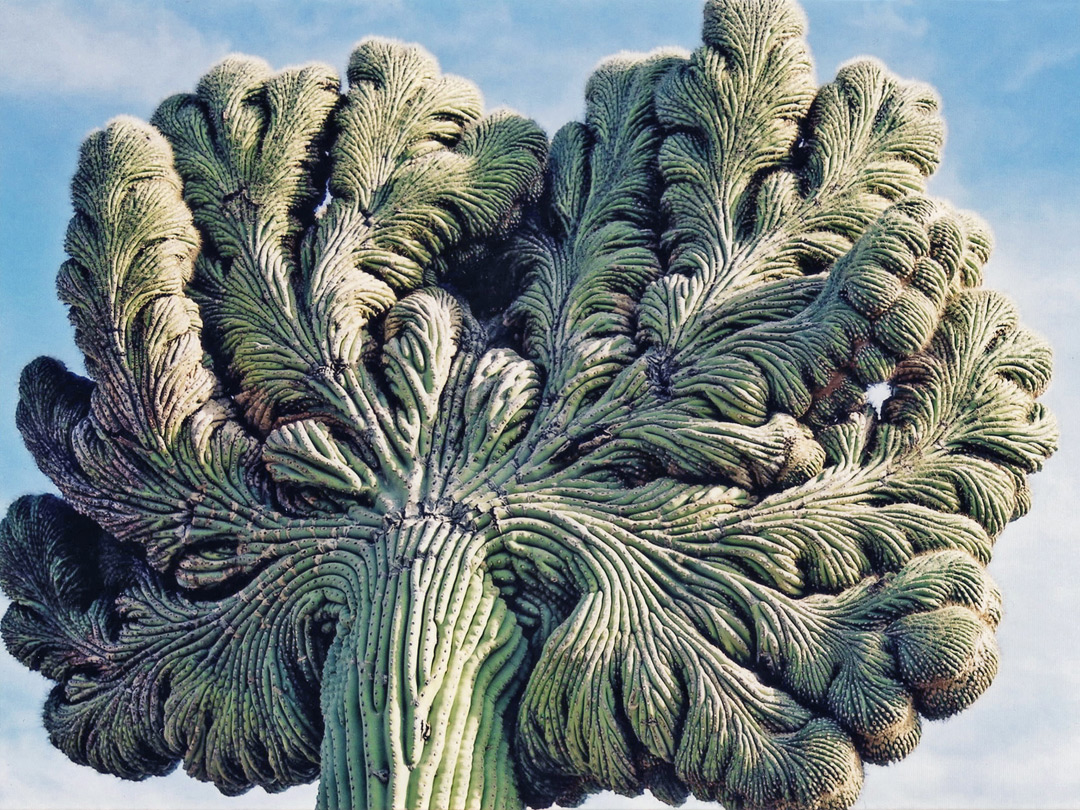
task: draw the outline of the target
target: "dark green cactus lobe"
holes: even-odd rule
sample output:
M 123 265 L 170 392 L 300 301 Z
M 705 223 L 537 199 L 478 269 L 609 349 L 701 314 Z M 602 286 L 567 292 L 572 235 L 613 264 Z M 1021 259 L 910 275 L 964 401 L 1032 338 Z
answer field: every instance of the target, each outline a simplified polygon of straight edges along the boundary
M 586 117 L 547 140 L 534 124 L 510 113 L 483 114 L 478 93 L 415 47 L 369 39 L 352 54 L 345 93 L 327 67 L 272 71 L 258 60 L 230 58 L 158 109 L 150 124 L 120 118 L 86 140 L 73 186 L 74 212 L 59 280 L 90 380 L 42 358 L 24 372 L 17 420 L 28 447 L 63 495 L 20 498 L 0 528 L 0 583 L 13 600 L 2 629 L 12 654 L 57 682 L 44 714 L 52 741 L 76 761 L 133 780 L 183 767 L 229 794 L 320 780 L 322 808 L 507 808 L 575 801 L 600 788 L 679 802 L 690 793 L 735 808 L 845 808 L 858 796 L 863 764 L 898 761 L 918 744 L 921 717 L 943 717 L 969 706 L 994 677 L 1000 598 L 985 570 L 996 536 L 1030 505 L 1025 480 L 1056 447 L 1055 423 L 1035 400 L 1050 380 L 1050 353 L 998 294 L 978 289 L 991 238 L 979 221 L 923 194 L 944 140 L 934 93 L 860 60 L 815 90 L 800 11 L 788 0 L 716 0 L 707 5 L 702 48 L 609 60 L 589 80 Z M 892 385 L 880 414 L 865 403 L 868 385 Z

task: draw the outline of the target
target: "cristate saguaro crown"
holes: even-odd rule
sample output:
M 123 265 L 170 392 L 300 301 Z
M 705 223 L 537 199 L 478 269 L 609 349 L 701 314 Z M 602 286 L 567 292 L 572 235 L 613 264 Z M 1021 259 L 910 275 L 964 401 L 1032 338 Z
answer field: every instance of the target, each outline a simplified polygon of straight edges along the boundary
M 940 718 L 968 706 L 994 677 L 1000 599 L 985 570 L 995 537 L 1030 505 L 1025 479 L 1055 449 L 1055 424 L 1035 400 L 1050 378 L 1050 354 L 1000 295 L 978 288 L 991 239 L 980 221 L 922 194 L 944 139 L 935 95 L 864 60 L 846 65 L 833 82 L 814 88 L 800 13 L 789 0 L 715 0 L 706 7 L 702 48 L 617 58 L 600 66 L 588 84 L 586 119 L 563 126 L 550 144 L 533 123 L 506 112 L 483 116 L 477 91 L 415 47 L 369 39 L 351 55 L 346 92 L 322 65 L 273 72 L 256 59 L 228 58 L 191 93 L 167 99 L 148 124 L 121 118 L 86 140 L 73 184 L 74 212 L 59 280 L 90 379 L 43 358 L 25 369 L 17 418 L 27 445 L 63 495 L 20 498 L 0 531 L 0 582 L 14 601 L 2 624 L 5 643 L 20 660 L 58 682 L 44 710 L 51 741 L 76 761 L 133 780 L 183 767 L 229 794 L 319 780 L 321 808 L 506 808 L 574 801 L 600 788 L 680 802 L 689 793 L 737 808 L 845 808 L 858 796 L 863 764 L 897 761 L 918 744 L 921 717 Z M 866 405 L 866 387 L 887 380 L 893 391 L 879 413 Z

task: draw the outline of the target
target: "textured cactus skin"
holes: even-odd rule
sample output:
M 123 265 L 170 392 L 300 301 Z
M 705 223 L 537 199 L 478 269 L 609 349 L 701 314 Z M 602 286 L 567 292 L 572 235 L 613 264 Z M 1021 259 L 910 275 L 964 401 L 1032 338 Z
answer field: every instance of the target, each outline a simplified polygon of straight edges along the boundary
M 149 124 L 122 118 L 86 139 L 73 185 L 74 214 L 58 281 L 90 379 L 43 357 L 24 370 L 17 421 L 29 449 L 63 495 L 20 498 L 0 526 L 0 585 L 14 602 L 3 620 L 3 641 L 20 661 L 58 682 L 44 710 L 51 741 L 75 761 L 133 780 L 183 767 L 228 794 L 320 780 L 321 808 L 512 808 L 573 802 L 600 788 L 679 802 L 690 793 L 735 808 L 846 808 L 857 798 L 864 763 L 895 762 L 918 744 L 921 717 L 942 718 L 969 706 L 994 678 L 1000 598 L 985 570 L 996 536 L 1031 503 L 1025 480 L 1056 449 L 1056 424 L 1035 399 L 1050 381 L 1050 352 L 999 294 L 979 288 L 991 241 L 985 225 L 923 194 L 944 140 L 934 93 L 861 60 L 815 89 L 799 11 L 790 0 L 712 0 L 700 50 L 611 59 L 588 82 L 586 118 L 547 138 L 530 122 L 505 112 L 484 116 L 474 87 L 441 73 L 422 49 L 369 39 L 352 54 L 344 93 L 332 71 L 317 65 L 274 73 L 258 60 L 231 58 L 208 73 L 194 93 L 166 99 Z M 866 405 L 866 387 L 888 380 L 893 391 L 879 413 Z

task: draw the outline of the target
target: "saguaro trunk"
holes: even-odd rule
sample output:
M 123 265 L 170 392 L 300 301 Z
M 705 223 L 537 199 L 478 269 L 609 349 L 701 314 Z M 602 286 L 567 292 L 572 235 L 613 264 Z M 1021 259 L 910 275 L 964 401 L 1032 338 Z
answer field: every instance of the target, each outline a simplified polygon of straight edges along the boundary
M 520 808 L 504 714 L 522 682 L 521 665 L 527 648 L 519 626 L 489 578 L 479 568 L 478 539 L 443 521 L 427 518 L 405 522 L 382 543 L 373 546 L 365 562 L 366 591 L 353 615 L 343 616 L 324 669 L 322 705 L 325 723 L 319 803 L 321 808 L 406 808 L 410 810 L 462 808 Z

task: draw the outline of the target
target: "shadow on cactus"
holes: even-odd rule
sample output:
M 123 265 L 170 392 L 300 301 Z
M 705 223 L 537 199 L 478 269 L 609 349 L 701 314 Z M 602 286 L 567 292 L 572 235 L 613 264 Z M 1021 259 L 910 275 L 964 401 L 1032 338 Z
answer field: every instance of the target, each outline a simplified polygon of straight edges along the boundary
M 944 140 L 934 93 L 860 60 L 815 89 L 799 11 L 787 0 L 715 0 L 705 10 L 704 45 L 691 55 L 666 52 L 605 62 L 588 83 L 585 122 L 565 125 L 550 144 L 533 123 L 506 112 L 484 116 L 477 92 L 415 47 L 368 39 L 352 53 L 345 92 L 327 67 L 271 71 L 259 60 L 231 58 L 207 73 L 194 92 L 165 100 L 149 124 L 119 118 L 83 144 L 60 283 L 90 380 L 44 358 L 25 369 L 17 420 L 28 447 L 63 495 L 20 498 L 2 526 L 0 580 L 14 602 L 3 622 L 4 642 L 21 661 L 58 682 L 44 710 L 51 741 L 75 761 L 133 780 L 183 767 L 228 794 L 320 780 L 321 808 L 504 808 L 574 802 L 599 788 L 679 802 L 689 794 L 737 808 L 843 808 L 856 800 L 865 763 L 898 761 L 918 744 L 921 717 L 944 717 L 968 706 L 994 677 L 999 596 L 985 571 L 995 537 L 1030 504 L 1025 480 L 1055 448 L 1055 423 L 1034 400 L 1050 380 L 1050 354 L 999 294 L 978 289 L 991 238 L 980 221 L 922 194 Z M 867 387 L 888 380 L 893 391 L 879 413 L 865 404 Z

